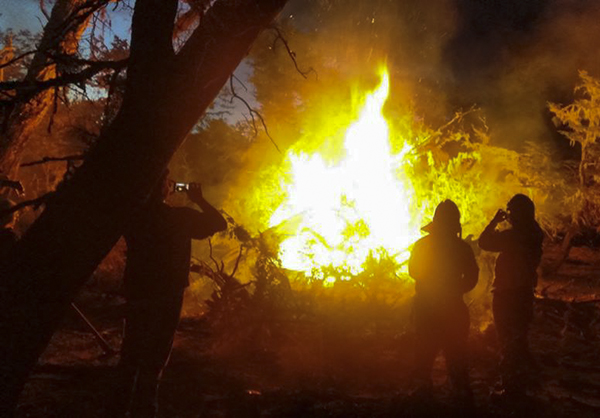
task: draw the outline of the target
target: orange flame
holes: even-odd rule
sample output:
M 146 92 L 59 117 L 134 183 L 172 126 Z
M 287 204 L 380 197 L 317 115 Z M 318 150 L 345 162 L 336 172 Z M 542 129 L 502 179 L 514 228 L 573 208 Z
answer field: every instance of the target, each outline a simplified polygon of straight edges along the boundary
M 407 142 L 395 156 L 391 151 L 389 127 L 382 110 L 389 94 L 389 75 L 384 69 L 380 85 L 366 97 L 358 119 L 347 130 L 344 142 L 345 155 L 335 164 L 327 163 L 321 155 L 290 152 L 287 157 L 291 166 L 291 182 L 282 185 L 288 197 L 270 217 L 270 227 L 294 217 L 299 217 L 298 232 L 284 240 L 280 247 L 280 256 L 283 266 L 332 283 L 336 280 L 331 277 L 325 277 L 320 272 L 325 266 L 351 274 L 358 274 L 366 260 L 384 253 L 393 257 L 400 266 L 408 257 L 407 249 L 419 236 L 420 216 L 412 212 L 414 193 L 411 182 L 404 170 L 405 158 L 411 147 Z

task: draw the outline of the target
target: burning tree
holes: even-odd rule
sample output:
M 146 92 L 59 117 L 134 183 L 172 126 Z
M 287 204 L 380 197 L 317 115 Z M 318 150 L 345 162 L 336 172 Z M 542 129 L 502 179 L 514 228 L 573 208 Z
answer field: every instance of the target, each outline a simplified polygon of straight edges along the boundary
M 573 103 L 566 105 L 548 103 L 549 110 L 555 115 L 554 120 L 560 132 L 568 138 L 572 146 L 578 145 L 582 151 L 577 167 L 577 181 L 567 182 L 563 195 L 563 207 L 568 209 L 560 218 L 566 225 L 562 228 L 566 230 L 561 249 L 562 255 L 556 267 L 560 267 L 569 254 L 574 236 L 584 228 L 590 228 L 600 232 L 600 201 L 598 197 L 599 186 L 598 159 L 600 152 L 598 144 L 600 137 L 600 82 L 584 71 L 579 72 L 581 83 L 575 87 L 574 91 L 576 98 Z
M 460 123 L 467 115 L 460 114 L 444 127 L 434 130 L 421 123 L 406 122 L 413 117 L 408 113 L 403 121 L 388 121 L 384 111 L 384 105 L 388 96 L 389 78 L 384 72 L 380 86 L 371 93 L 355 99 L 353 109 L 348 112 L 338 112 L 337 118 L 312 130 L 305 131 L 280 162 L 260 173 L 254 200 L 244 205 L 261 213 L 261 229 L 274 228 L 282 238 L 279 254 L 284 267 L 314 278 L 327 279 L 320 268 L 337 270 L 348 278 L 361 272 L 365 261 L 379 253 L 388 255 L 397 262 L 399 275 L 411 245 L 420 235 L 419 229 L 430 219 L 438 202 L 446 198 L 454 199 L 461 208 L 465 235 L 478 235 L 491 215 L 515 193 L 527 188 L 541 201 L 545 196 L 538 190 L 542 176 L 532 162 L 541 152 L 531 147 L 529 153 L 520 153 L 494 146 L 490 142 L 484 123 L 479 119 L 479 128 L 462 129 Z
M 237 221 L 246 226 L 253 237 L 242 239 L 243 253 L 238 253 L 240 239 L 220 237 L 213 246 L 237 275 L 235 281 L 215 280 L 222 268 L 207 273 L 205 264 L 204 275 L 216 283 L 216 292 L 210 299 L 208 310 L 218 317 L 224 312 L 232 325 L 220 327 L 219 334 L 228 334 L 230 339 L 248 332 L 265 320 L 260 315 L 266 308 L 272 326 L 287 317 L 310 317 L 326 323 L 335 322 L 342 329 L 348 325 L 350 316 L 355 319 L 355 331 L 378 324 L 393 324 L 398 330 L 407 325 L 409 301 L 413 291 L 412 281 L 407 274 L 405 263 L 412 245 L 421 236 L 420 227 L 429 221 L 437 204 L 447 198 L 453 199 L 461 208 L 464 237 L 473 243 L 498 208 L 503 206 L 516 193 L 526 192 L 535 199 L 543 225 L 551 232 L 556 223 L 553 212 L 547 211 L 554 203 L 550 192 L 563 178 L 546 147 L 530 144 L 521 152 L 492 145 L 481 111 L 475 109 L 459 113 L 441 128 L 433 129 L 408 111 L 398 115 L 389 99 L 390 77 L 383 69 L 379 75 L 379 84 L 370 92 L 355 87 L 350 107 L 336 106 L 339 96 L 326 101 L 311 115 L 305 115 L 308 121 L 294 144 L 252 177 L 243 176 L 243 190 L 231 192 L 225 207 L 232 210 Z M 476 325 L 483 327 L 490 323 L 489 298 L 494 256 L 481 254 L 479 260 L 482 270 L 481 285 L 469 296 Z M 264 297 L 271 289 L 281 300 Z M 281 293 L 281 283 L 291 290 Z M 328 114 L 322 109 L 336 109 Z

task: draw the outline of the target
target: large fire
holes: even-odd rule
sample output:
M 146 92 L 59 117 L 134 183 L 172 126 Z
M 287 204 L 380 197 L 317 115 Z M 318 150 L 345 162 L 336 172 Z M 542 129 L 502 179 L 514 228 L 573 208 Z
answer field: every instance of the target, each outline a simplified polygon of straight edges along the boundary
M 406 141 L 399 152 L 393 155 L 390 140 L 390 129 L 382 111 L 389 93 L 389 77 L 386 71 L 382 71 L 380 85 L 364 101 L 357 120 L 349 126 L 345 136 L 343 155 L 333 163 L 325 159 L 318 153 L 310 155 L 300 152 L 290 152 L 288 156 L 291 169 L 290 181 L 283 185 L 287 198 L 274 212 L 270 219 L 270 226 L 275 226 L 286 220 L 297 218 L 297 232 L 285 238 L 280 245 L 280 256 L 283 266 L 332 283 L 336 278 L 322 274 L 325 268 L 332 268 L 349 276 L 359 273 L 367 259 L 380 257 L 384 254 L 394 259 L 399 267 L 408 257 L 408 248 L 419 236 L 419 227 L 422 220 L 419 211 L 415 209 L 415 195 L 412 183 L 404 170 L 406 156 L 412 147 Z

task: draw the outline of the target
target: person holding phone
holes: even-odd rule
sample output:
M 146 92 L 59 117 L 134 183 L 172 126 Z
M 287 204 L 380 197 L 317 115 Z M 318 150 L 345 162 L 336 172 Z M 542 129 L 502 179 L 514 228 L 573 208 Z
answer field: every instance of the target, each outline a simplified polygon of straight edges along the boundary
M 128 230 L 124 235 L 127 246 L 127 259 L 124 276 L 124 286 L 127 303 L 126 307 L 124 337 L 121 350 L 119 395 L 112 416 L 123 416 L 128 409 L 131 418 L 150 418 L 155 416 L 157 411 L 157 391 L 162 372 L 168 361 L 182 306 L 184 289 L 189 285 L 188 277 L 190 266 L 192 239 L 203 239 L 227 228 L 227 223 L 221 213 L 204 199 L 200 185 L 192 183 L 184 190 L 188 196 L 202 211 L 186 207 L 172 207 L 164 201 L 176 190 L 166 171 L 142 210 L 133 220 Z
M 533 201 L 523 194 L 517 194 L 509 200 L 506 211 L 499 209 L 479 238 L 479 247 L 484 250 L 499 253 L 495 266 L 492 310 L 501 353 L 500 369 L 501 381 L 496 395 L 511 397 L 524 395 L 526 390 L 527 372 L 533 364 L 528 343 L 528 330 L 533 317 L 534 290 L 537 283 L 537 268 L 540 264 L 542 253 L 543 231 L 535 219 L 535 207 Z M 507 220 L 510 225 L 507 229 L 499 230 L 498 225 Z

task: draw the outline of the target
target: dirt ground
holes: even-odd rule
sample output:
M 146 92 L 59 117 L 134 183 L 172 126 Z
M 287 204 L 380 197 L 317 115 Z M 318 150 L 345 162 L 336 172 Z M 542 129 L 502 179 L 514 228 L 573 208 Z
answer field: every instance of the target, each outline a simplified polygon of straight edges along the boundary
M 438 358 L 434 373 L 436 385 L 435 399 L 425 402 L 411 396 L 410 375 L 412 359 L 412 335 L 394 326 L 380 328 L 368 334 L 355 335 L 338 333 L 321 324 L 307 323 L 284 324 L 287 331 L 279 337 L 277 345 L 252 342 L 222 343 L 216 348 L 205 317 L 183 318 L 177 334 L 170 364 L 165 373 L 160 393 L 160 416 L 172 418 L 229 417 L 325 417 L 331 418 L 464 416 L 465 411 L 454 404 L 446 381 L 443 357 Z M 475 409 L 470 415 L 485 417 L 597 417 L 600 413 L 600 309 L 600 254 L 597 249 L 575 248 L 566 263 L 557 273 L 541 279 L 530 343 L 540 369 L 536 384 L 526 401 L 513 405 L 492 400 L 489 395 L 496 381 L 497 346 L 493 329 L 471 333 L 472 383 L 475 395 Z M 56 334 L 31 377 L 22 396 L 17 417 L 74 417 L 89 418 L 104 417 L 109 403 L 118 355 L 106 355 L 73 311 Z M 123 301 L 119 296 L 87 289 L 77 302 L 111 345 L 116 350 L 120 345 Z M 545 257 L 553 258 L 556 250 L 550 249 Z

